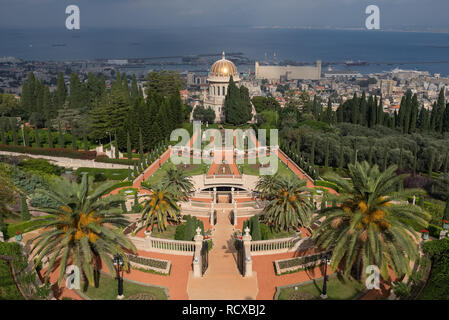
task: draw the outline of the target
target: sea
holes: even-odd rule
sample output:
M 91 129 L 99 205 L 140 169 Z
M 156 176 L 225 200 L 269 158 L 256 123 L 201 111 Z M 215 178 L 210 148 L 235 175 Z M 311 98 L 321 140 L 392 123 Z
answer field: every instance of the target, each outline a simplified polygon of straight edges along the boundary
M 449 77 L 449 33 L 401 32 L 357 30 L 344 30 L 249 27 L 206 27 L 131 29 L 111 29 L 83 28 L 71 31 L 62 27 L 50 29 L 0 29 L 0 57 L 11 56 L 25 60 L 62 61 L 105 59 L 120 59 L 183 56 L 205 54 L 219 54 L 223 51 L 228 52 L 240 52 L 250 59 L 273 63 L 275 54 L 277 62 L 288 60 L 310 63 L 320 60 L 324 63 L 324 71 L 329 65 L 336 70 L 357 70 L 363 73 L 390 71 L 396 68 L 411 70 L 428 71 L 432 74 L 437 73 Z M 190 65 L 176 65 L 169 68 L 186 70 L 199 67 Z M 344 61 L 366 62 L 366 65 L 346 66 Z M 252 64 L 244 67 L 253 68 Z

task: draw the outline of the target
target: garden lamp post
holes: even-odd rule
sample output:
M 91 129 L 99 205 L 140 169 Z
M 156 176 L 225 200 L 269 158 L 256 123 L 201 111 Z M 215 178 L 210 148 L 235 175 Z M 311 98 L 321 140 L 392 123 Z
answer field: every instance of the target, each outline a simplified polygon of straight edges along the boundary
M 323 285 L 322 294 L 319 296 L 323 299 L 327 299 L 327 266 L 330 260 L 330 253 L 326 253 L 325 256 L 325 267 L 324 272 Z
M 114 256 L 113 263 L 115 267 L 116 271 L 116 278 L 118 281 L 118 294 L 117 299 L 122 299 L 124 298 L 123 291 L 123 259 L 121 255 L 119 254 L 118 254 Z

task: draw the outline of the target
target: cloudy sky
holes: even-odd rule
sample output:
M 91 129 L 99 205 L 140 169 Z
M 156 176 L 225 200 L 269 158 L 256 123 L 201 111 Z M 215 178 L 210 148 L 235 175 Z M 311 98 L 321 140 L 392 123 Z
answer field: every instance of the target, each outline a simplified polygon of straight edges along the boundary
M 145 28 L 161 26 L 301 26 L 326 27 L 362 27 L 366 18 L 365 11 L 366 5 L 375 4 L 381 8 L 381 28 L 402 27 L 428 27 L 449 29 L 449 20 L 447 16 L 449 9 L 449 0 L 279 0 L 70 0 L 0 0 L 0 28 L 19 27 L 28 28 L 65 27 L 65 7 L 71 4 L 79 5 L 81 13 L 81 27 L 96 27 Z

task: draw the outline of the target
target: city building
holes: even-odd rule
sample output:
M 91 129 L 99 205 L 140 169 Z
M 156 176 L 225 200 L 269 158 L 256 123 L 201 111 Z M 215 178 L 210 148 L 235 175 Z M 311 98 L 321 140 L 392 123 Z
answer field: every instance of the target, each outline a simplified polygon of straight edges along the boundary
M 283 80 L 287 81 L 292 80 L 321 80 L 321 61 L 316 61 L 316 66 L 276 66 L 261 66 L 257 60 L 255 63 L 255 78 L 260 80 L 265 79 L 272 82 L 278 82 Z

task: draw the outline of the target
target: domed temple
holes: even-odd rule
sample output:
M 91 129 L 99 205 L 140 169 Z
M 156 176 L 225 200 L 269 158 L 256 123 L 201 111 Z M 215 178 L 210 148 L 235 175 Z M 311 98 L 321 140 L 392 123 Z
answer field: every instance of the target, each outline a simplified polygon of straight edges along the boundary
M 225 117 L 224 102 L 229 84 L 230 78 L 232 76 L 235 83 L 238 85 L 241 79 L 240 79 L 238 71 L 234 63 L 225 58 L 225 54 L 223 51 L 222 59 L 215 62 L 211 67 L 207 80 L 209 84 L 209 89 L 203 101 L 204 108 L 210 108 L 215 111 L 216 116 L 215 121 L 217 123 L 221 123 L 225 121 Z

